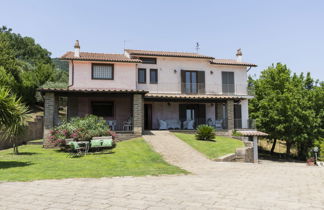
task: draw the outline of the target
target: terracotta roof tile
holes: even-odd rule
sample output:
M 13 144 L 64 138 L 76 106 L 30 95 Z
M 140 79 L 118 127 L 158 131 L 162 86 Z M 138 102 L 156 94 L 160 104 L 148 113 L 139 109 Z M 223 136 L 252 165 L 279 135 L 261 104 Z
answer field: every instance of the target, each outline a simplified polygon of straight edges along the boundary
M 44 93 L 47 92 L 66 93 L 140 93 L 144 94 L 148 92 L 147 91 L 134 89 L 127 89 L 109 88 L 40 88 L 39 91 Z
M 177 94 L 163 94 L 147 93 L 145 96 L 145 98 L 155 98 L 172 99 L 244 99 L 252 97 L 250 96 L 235 96 L 217 95 L 195 95 Z
M 141 61 L 137 59 L 133 59 L 129 58 L 122 54 L 114 54 L 96 53 L 84 52 L 80 52 L 80 57 L 74 57 L 74 52 L 70 52 L 72 51 L 66 53 L 60 58 L 63 60 L 75 60 L 94 61 L 101 61 L 120 62 L 141 63 Z
M 195 58 L 213 59 L 214 59 L 213 57 L 199 54 L 195 53 L 181 52 L 177 52 L 159 51 L 154 51 L 140 50 L 126 49 L 125 51 L 131 55 L 146 56 L 156 56 L 173 57 L 178 57 Z
M 244 136 L 268 136 L 268 134 L 260 131 L 254 130 L 241 130 L 237 131 L 237 132 Z
M 255 64 L 243 62 L 239 62 L 233 59 L 213 59 L 211 62 L 211 64 L 226 65 L 231 65 L 246 66 L 256 67 L 257 65 Z

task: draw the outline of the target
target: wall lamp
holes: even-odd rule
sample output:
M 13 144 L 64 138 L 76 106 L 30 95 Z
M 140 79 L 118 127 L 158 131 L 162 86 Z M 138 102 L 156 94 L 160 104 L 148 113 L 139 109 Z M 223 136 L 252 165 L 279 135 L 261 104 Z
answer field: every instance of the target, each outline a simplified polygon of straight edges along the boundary
M 177 71 L 178 70 L 174 69 L 174 73 L 177 73 Z
M 213 71 L 211 69 L 210 74 L 213 74 Z

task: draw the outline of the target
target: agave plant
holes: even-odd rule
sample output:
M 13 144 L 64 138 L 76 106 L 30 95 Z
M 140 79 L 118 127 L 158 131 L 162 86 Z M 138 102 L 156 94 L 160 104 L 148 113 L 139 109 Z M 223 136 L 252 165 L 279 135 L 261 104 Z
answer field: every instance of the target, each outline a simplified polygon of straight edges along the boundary
M 210 141 L 214 140 L 215 136 L 215 130 L 212 126 L 206 125 L 200 125 L 197 127 L 196 138 L 197 140 L 201 140 Z
M 26 124 L 27 113 L 28 109 L 21 101 L 21 100 L 14 95 L 10 94 L 10 90 L 0 86 L 0 141 L 9 141 L 13 145 L 14 153 L 18 155 L 18 146 L 16 142 L 18 137 L 24 132 Z

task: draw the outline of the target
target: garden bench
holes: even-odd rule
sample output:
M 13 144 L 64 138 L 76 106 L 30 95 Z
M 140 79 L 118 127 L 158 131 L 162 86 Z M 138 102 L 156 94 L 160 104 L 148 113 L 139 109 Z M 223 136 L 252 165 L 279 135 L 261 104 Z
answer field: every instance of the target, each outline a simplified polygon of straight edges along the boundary
M 111 139 L 93 139 L 95 140 L 91 140 L 90 143 L 90 148 L 93 149 L 108 148 L 114 147 L 113 146 L 113 140 Z

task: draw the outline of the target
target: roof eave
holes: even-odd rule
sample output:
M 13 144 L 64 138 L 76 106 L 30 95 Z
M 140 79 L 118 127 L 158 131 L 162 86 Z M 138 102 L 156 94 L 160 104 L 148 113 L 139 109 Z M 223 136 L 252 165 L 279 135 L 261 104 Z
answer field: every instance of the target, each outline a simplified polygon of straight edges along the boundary
M 236 64 L 222 63 L 216 63 L 211 61 L 210 64 L 217 65 L 223 65 L 238 66 L 242 66 L 253 67 L 257 67 L 257 65 L 255 64 Z
M 112 62 L 127 63 L 143 63 L 140 61 L 134 61 L 118 60 L 112 60 L 96 59 L 88 59 L 72 58 L 64 58 L 62 57 L 58 59 L 63 60 L 69 61 L 70 60 L 85 61 L 92 61 L 107 62 Z
M 206 56 L 208 57 L 198 56 L 189 56 L 173 55 L 169 55 L 153 54 L 137 53 L 128 53 L 132 56 L 151 56 L 166 57 L 174 57 L 187 58 L 202 59 L 215 59 L 214 57 L 210 57 Z

